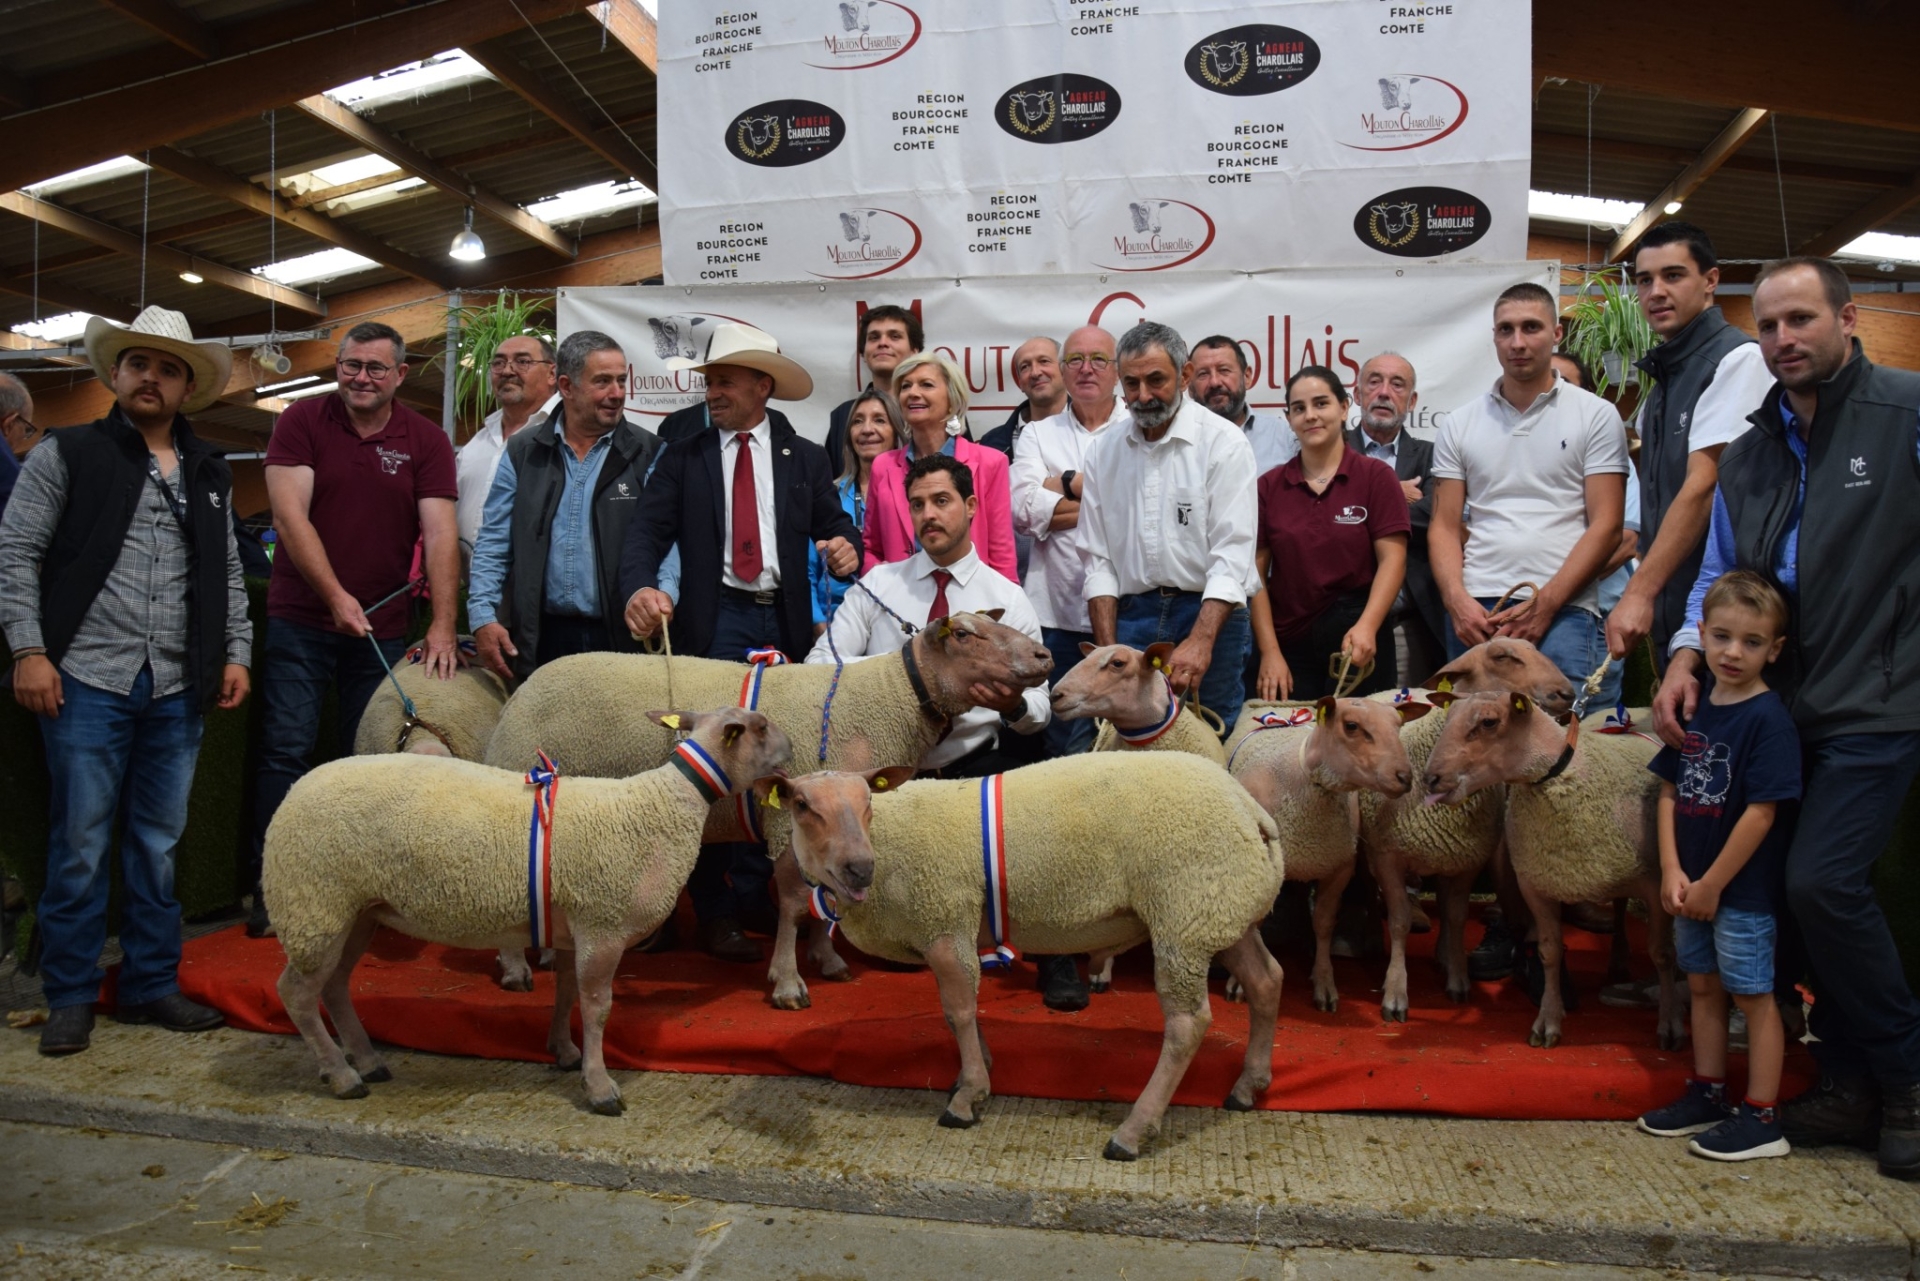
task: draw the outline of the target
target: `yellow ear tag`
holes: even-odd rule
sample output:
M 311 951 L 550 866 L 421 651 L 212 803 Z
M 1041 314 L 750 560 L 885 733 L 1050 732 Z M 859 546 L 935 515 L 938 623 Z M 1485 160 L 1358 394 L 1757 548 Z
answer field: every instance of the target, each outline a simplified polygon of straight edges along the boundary
M 1329 708 L 1324 705 L 1316 706 L 1314 720 L 1316 724 L 1326 724 L 1329 718 Z
M 1514 700 L 1514 709 L 1519 712 L 1525 712 L 1529 710 L 1530 704 L 1527 698 L 1524 694 L 1516 694 Z
M 762 802 L 763 807 L 775 809 L 782 808 L 778 796 L 777 791 L 770 789 L 766 795 Z
M 878 776 L 873 781 L 873 790 L 880 791 L 886 790 L 889 784 L 888 779 L 884 776 Z
M 1449 693 L 1453 692 L 1453 683 L 1451 679 L 1443 676 L 1436 684 L 1436 692 Z
M 681 728 L 681 717 L 677 714 L 669 714 L 660 718 L 660 723 L 665 727 L 677 731 Z
M 1151 666 L 1156 670 L 1160 670 L 1164 668 L 1164 663 L 1162 658 L 1156 655 L 1151 660 Z

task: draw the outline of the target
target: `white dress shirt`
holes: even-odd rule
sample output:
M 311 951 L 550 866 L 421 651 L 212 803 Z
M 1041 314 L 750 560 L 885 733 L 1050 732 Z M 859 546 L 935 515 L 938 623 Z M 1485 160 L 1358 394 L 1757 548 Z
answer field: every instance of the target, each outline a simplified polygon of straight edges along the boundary
M 1029 423 L 1020 436 L 1010 472 L 1012 514 L 1016 530 L 1034 538 L 1023 583 L 1043 627 L 1084 632 L 1091 631 L 1084 588 L 1088 564 L 1084 518 L 1072 528 L 1052 531 L 1048 527 L 1063 494 L 1044 488 L 1044 482 L 1069 470 L 1085 472 L 1087 450 L 1103 432 L 1124 428 L 1132 421 L 1129 412 L 1117 404 L 1107 422 L 1091 430 L 1080 423 L 1070 404 L 1058 414 Z
M 829 625 L 807 656 L 807 663 L 833 663 L 835 649 L 845 662 L 897 653 L 907 642 L 899 623 L 880 608 L 875 597 L 911 623 L 923 625 L 932 607 L 937 586 L 931 574 L 937 567 L 923 549 L 906 560 L 876 565 L 847 593 Z M 947 585 L 946 598 L 950 613 L 1004 609 L 1000 622 L 1041 641 L 1040 625 L 1030 602 L 1019 586 L 988 566 L 972 550 L 948 568 L 953 578 Z M 955 719 L 950 733 L 918 763 L 923 769 L 943 767 L 997 740 L 1001 714 L 989 708 L 974 708 Z M 1011 725 L 1018 732 L 1030 735 L 1045 727 L 1051 716 L 1047 684 L 1024 691 L 1025 713 Z
M 497 466 L 507 443 L 502 431 L 503 410 L 497 408 L 483 419 L 483 427 L 458 450 L 456 466 L 457 504 L 456 512 L 458 532 L 465 556 L 470 557 L 484 517 L 484 508 Z M 545 420 L 559 402 L 560 396 L 556 391 L 522 426 L 521 431 L 533 427 Z
M 1089 566 L 1083 590 L 1086 599 L 1124 596 L 1162 587 L 1191 592 L 1239 606 L 1258 588 L 1254 559 L 1257 508 L 1255 459 L 1245 431 L 1182 395 L 1181 406 L 1158 442 L 1147 442 L 1135 421 L 1099 437 L 1087 453 L 1080 525 L 1086 532 Z
M 1257 474 L 1262 474 L 1289 461 L 1300 453 L 1299 439 L 1282 418 L 1251 412 L 1243 428 L 1254 453 Z
M 722 582 L 725 586 L 750 591 L 771 591 L 779 586 L 780 578 L 775 532 L 776 522 L 770 422 L 764 417 L 747 434 L 754 480 L 762 569 L 756 578 L 745 581 L 734 572 L 733 557 L 735 518 L 733 507 L 733 479 L 740 445 L 735 432 L 720 428 L 721 458 L 721 484 L 725 511 Z

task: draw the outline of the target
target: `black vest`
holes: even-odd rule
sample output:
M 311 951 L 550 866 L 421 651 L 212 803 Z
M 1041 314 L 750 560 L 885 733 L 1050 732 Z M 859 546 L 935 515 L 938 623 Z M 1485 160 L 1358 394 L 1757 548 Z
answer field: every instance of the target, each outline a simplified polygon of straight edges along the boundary
M 101 421 L 53 432 L 50 447 L 59 448 L 68 476 L 67 498 L 41 566 L 42 637 L 50 660 L 58 665 L 121 554 L 148 479 L 146 444 L 115 406 Z M 176 416 L 173 430 L 179 457 L 177 489 L 188 505 L 187 536 L 191 555 L 187 671 L 196 685 L 199 705 L 204 709 L 215 703 L 221 691 L 228 620 L 227 554 L 233 538 L 230 513 L 231 475 L 227 463 L 194 435 L 185 416 Z
M 508 441 L 506 450 L 514 468 L 517 484 L 510 526 L 508 570 L 496 614 L 499 622 L 506 627 L 520 656 L 512 661 L 517 675 L 523 678 L 534 670 L 545 601 L 544 581 L 553 523 L 567 480 L 565 444 L 557 437 L 566 407 L 560 404 L 543 424 L 523 429 Z M 619 594 L 619 570 L 627 523 L 638 506 L 648 468 L 661 446 L 655 434 L 624 421 L 613 430 L 608 454 L 597 475 L 590 507 L 601 617 L 607 628 L 607 649 L 624 651 L 636 649 L 623 620 L 625 601 Z
M 1915 431 L 1920 425 L 1920 373 L 1876 367 L 1865 359 L 1856 341 L 1852 359 L 1817 391 L 1817 412 L 1809 428 L 1806 494 L 1797 547 L 1797 593 L 1789 636 L 1776 679 L 1804 736 L 1813 741 L 1839 734 L 1920 731 L 1920 473 Z M 1772 577 L 1776 554 L 1791 518 L 1800 475 L 1779 407 L 1781 388 L 1776 384 L 1753 416 L 1754 429 L 1730 444 L 1721 458 L 1719 484 L 1731 522 L 1738 566 Z
M 1641 548 L 1652 545 L 1669 506 L 1684 484 L 1689 460 L 1691 417 L 1700 398 L 1711 383 L 1722 358 L 1752 338 L 1725 320 L 1717 305 L 1706 309 L 1673 338 L 1657 346 L 1636 365 L 1656 379 L 1636 420 L 1641 440 L 1638 462 L 1642 501 Z M 1687 600 L 1699 572 L 1704 554 L 1704 539 L 1680 564 L 1655 601 L 1652 635 L 1657 652 L 1663 653 L 1674 632 L 1684 625 Z

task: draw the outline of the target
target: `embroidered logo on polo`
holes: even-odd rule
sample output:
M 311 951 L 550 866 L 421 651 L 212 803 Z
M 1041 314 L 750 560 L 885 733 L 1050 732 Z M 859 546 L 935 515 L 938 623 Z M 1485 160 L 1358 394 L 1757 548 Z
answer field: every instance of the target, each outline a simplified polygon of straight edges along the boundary
M 1355 525 L 1364 524 L 1368 518 L 1368 510 L 1365 506 L 1349 505 L 1341 508 L 1334 518 L 1335 523 L 1346 525 Z
M 410 461 L 411 454 L 377 445 L 375 447 L 384 475 L 397 475 L 401 465 Z

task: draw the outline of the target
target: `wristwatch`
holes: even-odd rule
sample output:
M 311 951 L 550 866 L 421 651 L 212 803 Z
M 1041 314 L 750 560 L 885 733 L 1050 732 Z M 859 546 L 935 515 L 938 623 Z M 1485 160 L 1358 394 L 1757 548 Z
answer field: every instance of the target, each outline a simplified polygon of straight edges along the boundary
M 1074 499 L 1073 481 L 1079 473 L 1074 469 L 1067 469 L 1061 473 L 1061 481 L 1064 498 Z

